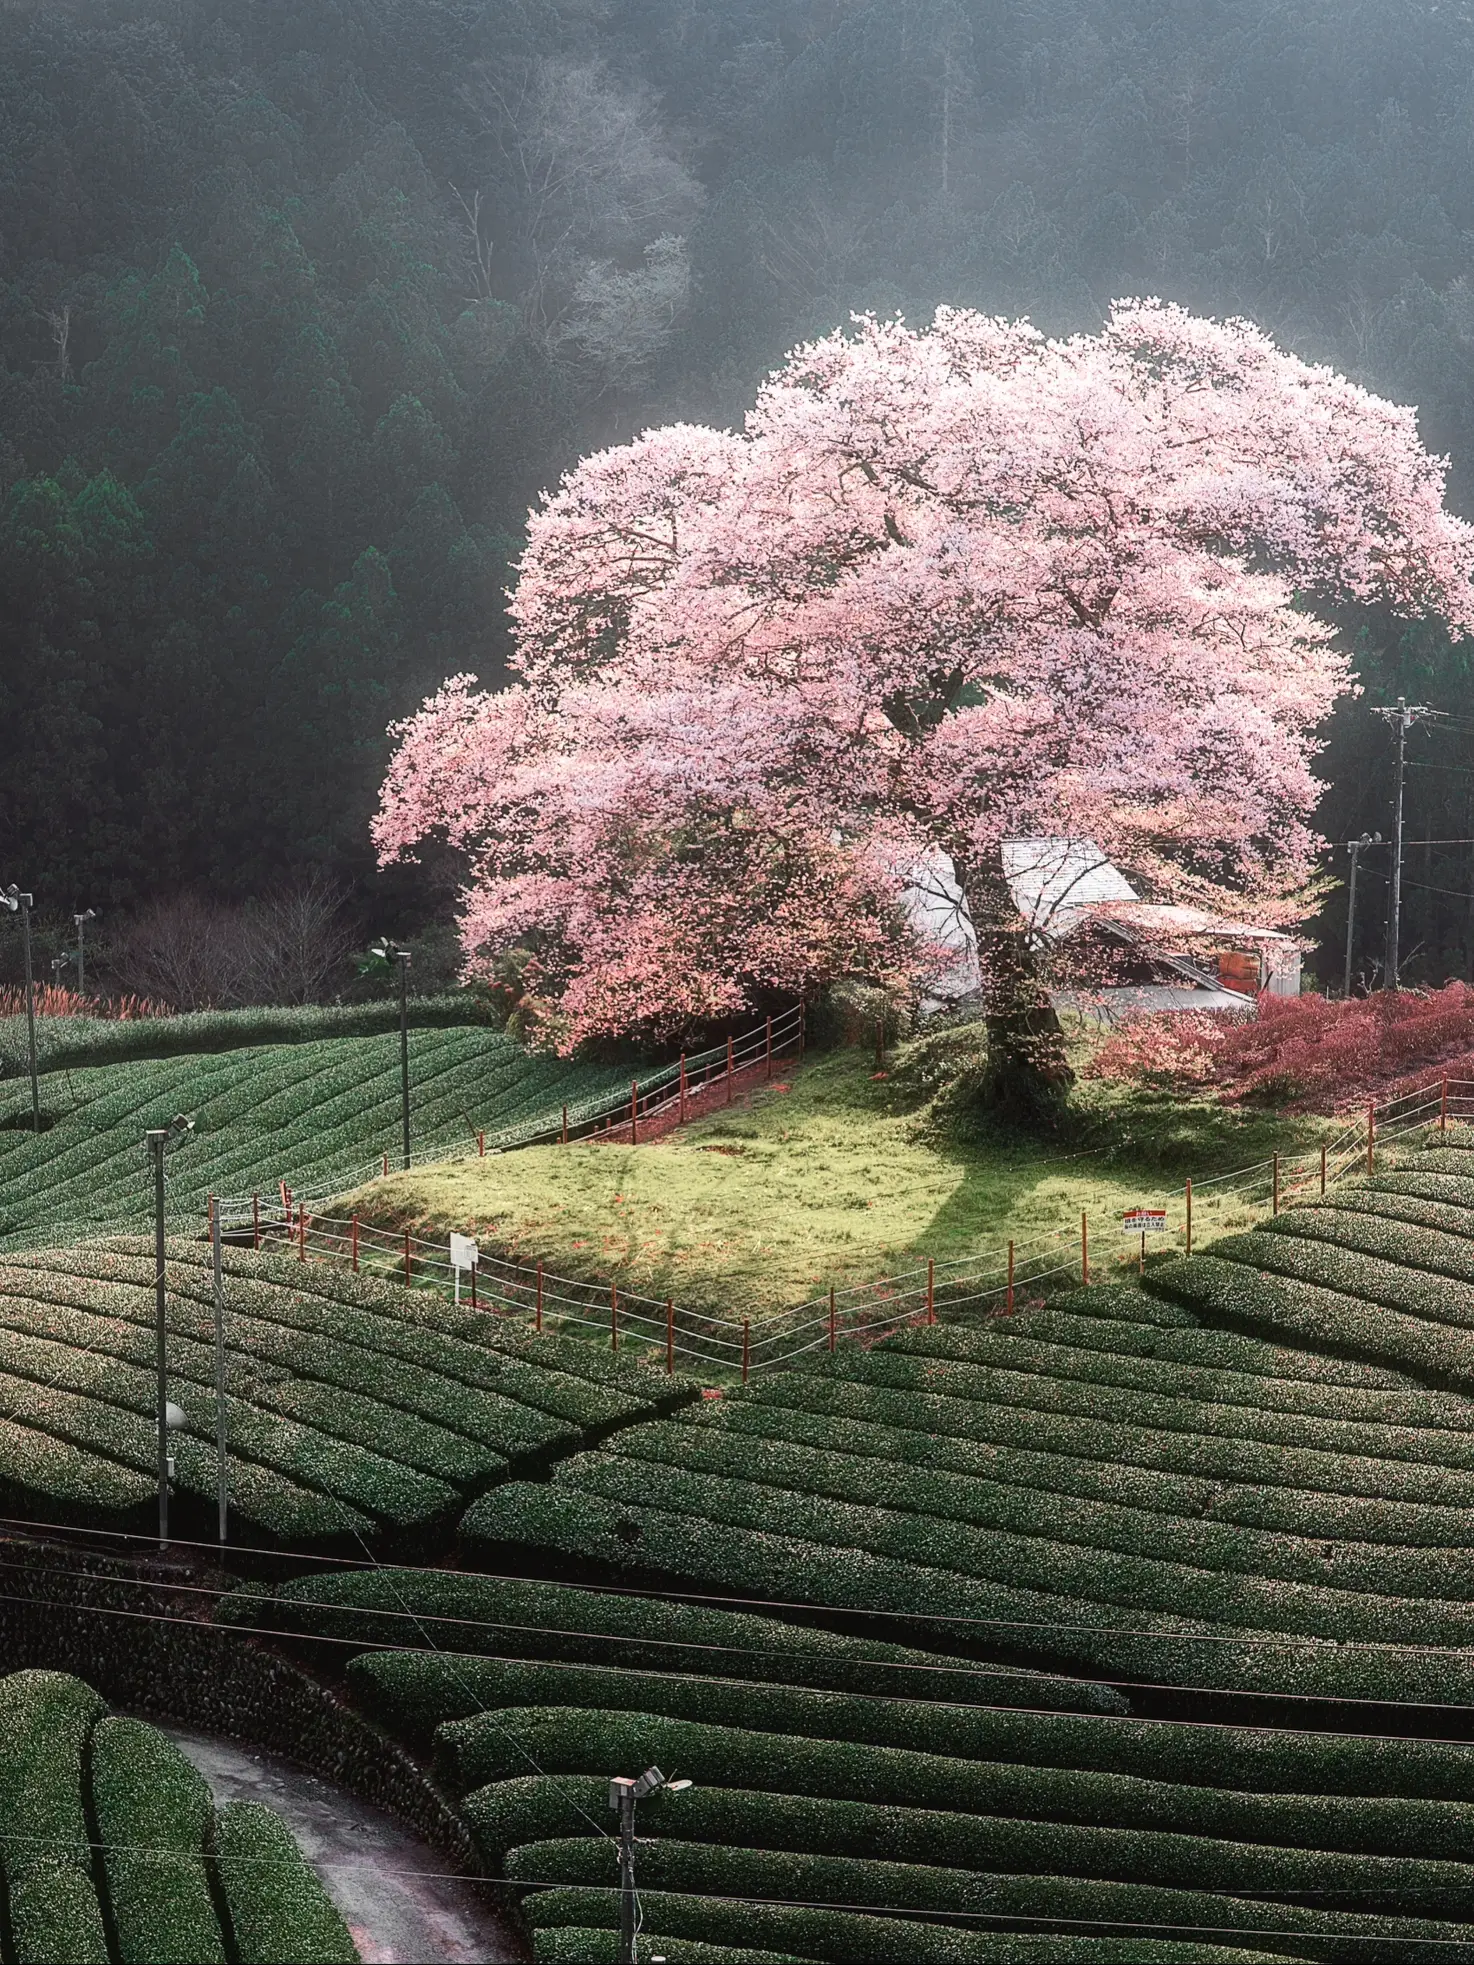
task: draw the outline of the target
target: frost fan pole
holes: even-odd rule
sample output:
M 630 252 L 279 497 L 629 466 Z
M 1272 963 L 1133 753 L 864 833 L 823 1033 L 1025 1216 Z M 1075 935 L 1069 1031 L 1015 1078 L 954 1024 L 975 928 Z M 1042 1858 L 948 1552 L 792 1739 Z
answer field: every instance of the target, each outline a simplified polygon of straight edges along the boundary
M 1406 759 L 1406 739 L 1409 728 L 1424 713 L 1426 706 L 1408 706 L 1400 696 L 1394 709 L 1379 709 L 1376 713 L 1395 725 L 1397 737 L 1393 832 L 1386 956 L 1385 982 L 1387 989 L 1396 990 L 1399 986 L 1400 911 L 1404 830 L 1404 790 Z
M 228 1493 L 226 1436 L 224 1309 L 221 1209 L 217 1202 L 212 1213 L 212 1259 L 214 1294 L 215 1377 L 216 1415 L 218 1539 L 222 1549 L 227 1541 Z

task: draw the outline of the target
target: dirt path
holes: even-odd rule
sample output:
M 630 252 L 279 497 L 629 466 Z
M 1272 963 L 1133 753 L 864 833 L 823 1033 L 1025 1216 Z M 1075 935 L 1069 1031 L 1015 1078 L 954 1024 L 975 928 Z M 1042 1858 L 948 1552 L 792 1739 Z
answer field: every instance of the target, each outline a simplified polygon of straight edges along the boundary
M 349 1924 L 365 1965 L 499 1965 L 528 1957 L 509 1924 L 462 1879 L 448 1873 L 445 1860 L 382 1813 L 277 1755 L 154 1720 L 204 1774 L 218 1802 L 237 1799 L 265 1802 L 283 1818 Z

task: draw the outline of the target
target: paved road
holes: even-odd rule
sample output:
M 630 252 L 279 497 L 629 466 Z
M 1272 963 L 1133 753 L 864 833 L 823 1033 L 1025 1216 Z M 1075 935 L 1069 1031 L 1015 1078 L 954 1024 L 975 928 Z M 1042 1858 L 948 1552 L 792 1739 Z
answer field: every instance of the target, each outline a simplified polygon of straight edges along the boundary
M 285 1821 L 347 1920 L 365 1965 L 498 1965 L 528 1956 L 508 1925 L 463 1879 L 447 1873 L 446 1860 L 384 1814 L 281 1757 L 216 1736 L 165 1724 L 161 1727 L 203 1773 L 218 1801 L 245 1799 L 268 1803 Z

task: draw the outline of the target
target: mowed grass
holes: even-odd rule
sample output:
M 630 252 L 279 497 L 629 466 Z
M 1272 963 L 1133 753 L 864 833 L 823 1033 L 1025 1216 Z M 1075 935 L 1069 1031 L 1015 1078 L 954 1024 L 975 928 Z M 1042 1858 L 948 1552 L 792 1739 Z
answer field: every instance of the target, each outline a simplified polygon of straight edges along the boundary
M 1170 1233 L 1153 1241 L 1179 1248 L 1185 1239 L 1183 1174 L 1206 1175 L 1311 1143 L 1315 1122 L 1287 1122 L 1204 1104 L 1165 1108 L 1154 1137 L 1148 1110 L 1101 1108 L 1091 1122 L 1108 1138 L 1135 1135 L 1122 1155 L 1108 1144 L 1080 1152 L 1015 1136 L 968 1140 L 950 1136 L 875 1069 L 869 1052 L 850 1049 L 818 1058 L 741 1106 L 715 1113 L 651 1144 L 535 1148 L 478 1161 L 433 1165 L 373 1182 L 346 1203 L 366 1219 L 439 1237 L 451 1230 L 474 1230 L 486 1244 L 570 1276 L 602 1278 L 700 1310 L 757 1316 L 808 1298 L 829 1285 L 865 1282 L 933 1256 L 941 1262 L 1059 1233 L 1077 1245 L 1082 1210 L 1090 1220 L 1092 1270 L 1111 1273 L 1136 1263 L 1140 1243 L 1122 1234 L 1122 1213 L 1138 1205 L 1167 1208 Z M 1263 1205 L 1209 1189 L 1194 1201 L 1194 1243 L 1249 1226 Z
M 389 1031 L 47 1071 L 41 1082 L 46 1131 L 29 1131 L 29 1085 L 14 1077 L 0 1085 L 0 1249 L 76 1241 L 98 1232 L 143 1228 L 151 1218 L 153 1195 L 144 1133 L 183 1114 L 194 1120 L 194 1131 L 171 1145 L 169 1207 L 174 1222 L 202 1221 L 208 1193 L 272 1192 L 280 1178 L 303 1193 L 358 1179 L 380 1154 L 402 1151 L 399 1033 Z M 412 1143 L 474 1153 L 477 1132 L 557 1122 L 561 1107 L 615 1095 L 628 1086 L 628 1071 L 531 1056 L 514 1041 L 480 1024 L 460 1027 L 411 1030 Z

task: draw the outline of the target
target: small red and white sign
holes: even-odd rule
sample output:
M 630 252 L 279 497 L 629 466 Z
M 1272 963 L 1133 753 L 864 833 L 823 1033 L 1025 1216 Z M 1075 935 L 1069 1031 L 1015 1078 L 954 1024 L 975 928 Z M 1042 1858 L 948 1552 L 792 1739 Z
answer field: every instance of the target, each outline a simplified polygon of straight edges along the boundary
M 1136 1208 L 1123 1214 L 1123 1233 L 1132 1234 L 1165 1233 L 1167 1229 L 1167 1213 L 1165 1209 Z

